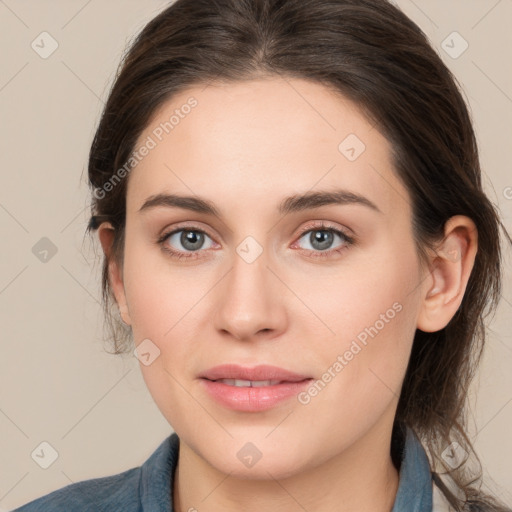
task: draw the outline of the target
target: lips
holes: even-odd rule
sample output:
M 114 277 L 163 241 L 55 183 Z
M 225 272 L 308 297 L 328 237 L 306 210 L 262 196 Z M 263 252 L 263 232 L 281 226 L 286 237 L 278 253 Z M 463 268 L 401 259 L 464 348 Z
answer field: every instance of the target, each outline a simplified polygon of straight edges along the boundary
M 264 365 L 249 368 L 234 364 L 227 364 L 211 368 L 200 375 L 200 382 L 203 389 L 211 399 L 221 406 L 235 411 L 256 413 L 266 411 L 276 407 L 280 404 L 291 400 L 307 387 L 313 379 L 307 376 L 292 372 L 279 367 Z
M 198 377 L 212 381 L 219 381 L 224 380 L 224 383 L 235 385 L 245 385 L 249 382 L 252 387 L 255 383 L 254 387 L 264 385 L 264 383 L 272 382 L 268 385 L 272 385 L 286 383 L 295 383 L 310 379 L 310 376 L 298 374 L 275 366 L 265 365 L 260 365 L 251 368 L 242 366 L 235 364 L 224 364 L 208 369 Z

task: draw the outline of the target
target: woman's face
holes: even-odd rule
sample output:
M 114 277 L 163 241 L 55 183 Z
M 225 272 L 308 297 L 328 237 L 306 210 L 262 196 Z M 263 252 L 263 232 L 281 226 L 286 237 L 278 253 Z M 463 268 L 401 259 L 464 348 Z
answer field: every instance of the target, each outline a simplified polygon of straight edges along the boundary
M 417 324 L 425 283 L 413 240 L 409 194 L 392 170 L 389 143 L 352 103 L 319 84 L 302 80 L 273 78 L 239 83 L 193 87 L 174 97 L 159 110 L 137 142 L 143 156 L 129 176 L 122 288 L 115 291 L 126 321 L 132 325 L 144 379 L 158 407 L 186 445 L 210 465 L 226 473 L 248 477 L 284 477 L 316 465 L 348 450 L 363 438 L 384 439 L 389 435 Z M 297 374 L 293 378 L 279 373 L 209 373 L 210 381 L 203 377 L 212 367 L 235 364 L 249 370 L 267 364 Z M 282 384 L 259 382 L 260 387 L 247 386 L 248 382 L 211 382 L 239 376 L 239 380 L 278 381 Z M 167 195 L 191 198 L 177 206 Z M 199 200 L 207 202 L 218 214 L 200 208 Z

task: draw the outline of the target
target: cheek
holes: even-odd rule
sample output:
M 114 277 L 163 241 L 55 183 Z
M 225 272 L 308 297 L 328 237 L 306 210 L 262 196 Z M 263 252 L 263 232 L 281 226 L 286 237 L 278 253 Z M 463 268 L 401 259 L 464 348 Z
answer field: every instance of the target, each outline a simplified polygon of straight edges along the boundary
M 190 397 L 184 389 L 189 387 L 188 380 L 191 359 L 198 353 L 197 337 L 193 336 L 194 328 L 194 305 L 205 292 L 202 288 L 201 280 L 194 277 L 191 282 L 192 273 L 172 271 L 170 265 L 158 251 L 152 251 L 139 247 L 132 247 L 125 261 L 125 273 L 124 280 L 135 345 L 145 343 L 151 355 L 150 363 L 146 365 L 141 358 L 140 368 L 145 383 L 157 406 L 173 428 L 180 428 L 183 412 L 190 408 Z
M 351 340 L 358 337 L 362 341 L 377 329 L 378 333 L 403 331 L 410 324 L 415 322 L 415 315 L 419 304 L 418 299 L 419 267 L 412 245 L 398 252 L 393 249 L 393 244 L 381 244 L 363 257 L 358 256 L 334 266 L 327 272 L 317 272 L 315 279 L 301 277 L 300 281 L 295 281 L 295 289 L 307 299 L 307 303 L 330 330 L 324 329 L 325 338 L 331 336 L 332 340 Z
M 198 335 L 198 315 L 204 303 L 205 297 L 213 285 L 212 276 L 208 277 L 206 272 L 202 274 L 192 267 L 182 268 L 171 262 L 159 251 L 137 243 L 132 243 L 127 239 L 124 269 L 124 281 L 135 346 L 147 339 L 153 344 L 158 357 L 148 366 L 141 364 L 141 370 L 148 386 L 157 401 L 159 396 L 174 392 L 179 385 L 173 380 L 173 376 L 182 380 L 177 374 L 183 375 L 191 371 L 190 363 L 200 352 L 201 339 Z
M 137 342 L 145 338 L 153 339 L 158 344 L 160 340 L 173 336 L 173 332 L 187 322 L 187 313 L 205 292 L 203 279 L 189 269 L 180 269 L 176 264 L 169 261 L 164 254 L 143 242 L 132 242 L 127 238 L 124 277 L 125 289 L 135 341 Z
M 325 371 L 336 375 L 323 399 L 327 406 L 340 406 L 340 402 L 351 410 L 373 415 L 370 411 L 399 395 L 401 383 L 405 373 L 416 328 L 416 322 L 419 304 L 419 292 L 418 283 L 419 269 L 413 245 L 396 254 L 391 244 L 387 247 L 382 246 L 365 261 L 358 260 L 349 271 L 343 268 L 320 288 L 313 288 L 307 292 L 308 304 L 331 330 L 319 340 L 318 350 L 322 350 L 322 362 Z

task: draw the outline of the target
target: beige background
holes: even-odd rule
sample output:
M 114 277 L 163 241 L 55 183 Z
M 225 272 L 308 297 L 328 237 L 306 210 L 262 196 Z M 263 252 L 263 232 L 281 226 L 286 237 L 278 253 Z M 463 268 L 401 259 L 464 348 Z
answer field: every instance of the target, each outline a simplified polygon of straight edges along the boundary
M 0 87 L 1 149 L 0 224 L 2 243 L 0 278 L 1 349 L 0 371 L 0 511 L 7 510 L 75 481 L 118 473 L 142 463 L 172 430 L 145 389 L 136 358 L 107 355 L 103 349 L 99 285 L 100 271 L 99 247 L 83 236 L 88 216 L 86 177 L 88 151 L 101 109 L 124 47 L 143 25 L 167 5 L 168 1 L 100 0 L 0 0 L 0 36 L 1 46 Z M 428 35 L 440 55 L 461 82 L 474 116 L 488 194 L 499 206 L 509 231 L 512 227 L 512 187 L 512 177 L 509 152 L 512 139 L 512 72 L 510 63 L 512 7 L 511 0 L 401 0 L 396 2 Z M 475 405 L 471 432 L 484 469 L 485 484 L 512 504 L 512 442 L 509 434 L 512 417 L 512 337 L 509 330 L 512 316 L 511 251 L 507 249 L 505 285 L 499 312 L 490 326 L 490 336 L 483 364 L 472 394 Z M 47 469 L 40 468 L 30 455 L 44 440 L 58 452 L 58 459 Z M 45 30 L 59 43 L 56 51 L 44 60 L 30 45 Z M 455 30 L 470 44 L 466 51 L 455 59 L 443 49 L 443 41 Z M 31 250 L 43 236 L 51 240 L 58 252 L 42 263 Z M 462 49 L 462 40 L 448 38 L 453 52 Z

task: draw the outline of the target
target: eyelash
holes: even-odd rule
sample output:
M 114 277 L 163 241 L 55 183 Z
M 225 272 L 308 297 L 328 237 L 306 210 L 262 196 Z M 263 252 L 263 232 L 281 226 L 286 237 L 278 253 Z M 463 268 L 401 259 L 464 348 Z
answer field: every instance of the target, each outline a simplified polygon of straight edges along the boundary
M 301 249 L 301 251 L 307 251 L 314 258 L 327 258 L 331 257 L 335 254 L 340 253 L 356 243 L 355 238 L 338 229 L 322 223 L 320 225 L 312 226 L 308 226 L 299 234 L 298 241 L 306 234 L 310 232 L 319 231 L 333 233 L 339 236 L 344 242 L 342 246 L 336 249 L 321 251 L 317 251 L 305 249 Z M 201 233 L 212 238 L 206 231 L 192 226 L 185 226 L 164 233 L 158 238 L 157 243 L 168 255 L 179 260 L 183 258 L 190 259 L 197 259 L 201 250 L 196 251 L 192 251 L 188 253 L 171 249 L 164 242 L 172 235 L 183 231 Z

